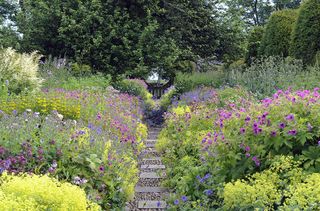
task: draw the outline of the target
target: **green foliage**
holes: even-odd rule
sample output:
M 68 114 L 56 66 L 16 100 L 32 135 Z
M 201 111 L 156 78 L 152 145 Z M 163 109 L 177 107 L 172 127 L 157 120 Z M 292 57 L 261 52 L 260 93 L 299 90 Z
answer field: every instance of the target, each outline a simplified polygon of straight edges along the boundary
M 244 87 L 249 91 L 253 93 L 259 98 L 263 98 L 271 95 L 278 89 L 286 89 L 290 87 L 296 90 L 305 88 L 308 89 L 319 86 L 319 71 L 320 66 L 318 65 L 305 68 L 301 61 L 288 58 L 284 59 L 279 57 L 271 57 L 267 58 L 263 58 L 252 63 L 251 66 L 243 68 L 236 68 L 228 70 L 227 75 L 227 80 L 230 85 L 239 85 Z
M 90 210 L 100 211 L 100 206 L 89 201 L 87 201 L 85 192 L 79 187 L 66 183 L 60 182 L 55 179 L 50 178 L 46 175 L 42 176 L 23 174 L 15 176 L 4 173 L 1 177 L 2 182 L 0 188 L 0 210 L 33 210 L 37 211 L 44 210 L 77 210 L 81 211 Z
M 54 88 L 61 88 L 67 90 L 71 90 L 104 89 L 110 85 L 111 79 L 110 75 L 104 75 L 101 73 L 91 73 L 92 69 L 86 65 L 80 65 L 74 62 L 71 67 L 65 66 L 67 65 L 62 62 L 59 63 L 59 59 L 52 59 L 50 56 L 45 63 L 41 63 L 39 68 L 40 76 L 45 79 L 42 85 L 43 88 L 53 89 Z
M 145 109 L 147 110 L 151 110 L 155 105 L 153 100 L 152 99 L 152 94 L 148 92 L 147 87 L 147 86 L 144 81 L 137 79 L 124 79 L 124 80 L 113 83 L 113 87 L 121 92 L 136 96 L 141 98 L 143 101 L 146 107 Z
M 210 57 L 215 55 L 218 44 L 217 38 L 223 37 L 219 33 L 219 29 L 218 22 L 215 16 L 217 12 L 216 5 L 218 1 L 217 0 L 209 1 L 204 0 L 192 1 L 170 0 L 172 1 L 160 1 L 160 7 L 162 10 L 159 14 L 158 22 L 159 22 L 161 30 L 165 32 L 168 31 L 171 38 L 173 38 L 179 47 L 181 49 L 185 51 L 184 56 L 190 59 L 195 56 L 199 56 L 203 58 Z
M 177 74 L 176 78 L 174 83 L 176 91 L 179 94 L 190 91 L 197 88 L 201 86 L 205 86 L 214 87 L 216 88 L 221 86 L 223 82 L 224 78 L 224 73 L 220 70 L 216 70 L 218 71 L 199 72 L 191 73 L 192 74 L 186 73 L 181 73 Z
M 292 36 L 292 41 L 290 51 L 292 56 L 303 60 L 303 62 L 307 64 L 311 64 L 315 63 L 315 59 L 316 54 L 320 51 L 320 35 L 319 37 L 320 31 L 320 2 L 317 0 L 307 0 L 303 2 L 299 11 L 298 17 Z
M 248 42 L 247 51 L 245 59 L 247 64 L 251 64 L 252 63 L 254 59 L 258 58 L 259 54 L 259 51 L 260 47 L 264 32 L 264 27 L 260 26 L 255 26 L 250 32 L 248 36 Z
M 300 163 L 293 160 L 293 157 L 278 156 L 272 162 L 270 168 L 260 173 L 248 176 L 245 180 L 239 180 L 225 184 L 223 192 L 224 205 L 223 208 L 227 210 L 234 209 L 275 209 L 282 210 L 305 209 L 319 209 L 319 190 L 320 192 L 319 183 L 320 173 L 307 174 L 299 167 Z
M 138 166 L 136 153 L 140 153 L 144 146 L 142 141 L 147 135 L 147 128 L 141 121 L 142 115 L 139 98 L 125 94 L 121 94 L 113 90 L 95 91 L 67 91 L 58 89 L 54 91 L 46 91 L 40 96 L 27 96 L 11 97 L 5 101 L 0 103 L 0 144 L 1 156 L 0 167 L 10 172 L 30 172 L 38 174 L 47 174 L 60 180 L 74 183 L 85 190 L 89 198 L 98 203 L 106 210 L 123 208 L 125 202 L 131 199 L 134 193 L 134 188 L 138 180 Z
M 171 104 L 173 99 L 177 94 L 176 89 L 174 87 L 170 87 L 167 91 L 166 89 L 166 93 L 161 96 L 160 103 L 160 107 L 164 110 L 166 111 L 169 107 Z
M 297 17 L 297 10 L 292 10 L 286 9 L 288 10 L 284 10 L 273 12 L 266 26 L 262 41 L 261 42 L 260 50 L 262 55 L 271 56 L 280 56 L 287 57 L 289 54 L 289 50 L 291 38 L 291 34 Z
M 227 88 L 223 90 L 197 90 L 180 96 L 181 101 L 176 102 L 166 115 L 165 128 L 162 130 L 156 147 L 163 155 L 163 161 L 167 168 L 167 175 L 171 175 L 164 183 L 175 191 L 172 202 L 182 196 L 187 196 L 189 201 L 175 206 L 181 208 L 196 209 L 199 203 L 203 203 L 203 208 L 212 209 L 222 208 L 224 202 L 217 196 L 224 191 L 223 183 L 245 178 L 249 175 L 269 169 L 271 160 L 279 155 L 292 156 L 299 161 L 299 169 L 295 167 L 288 173 L 285 169 L 289 168 L 282 158 L 273 166 L 278 166 L 281 170 L 270 169 L 271 174 L 258 176 L 248 182 L 239 181 L 230 185 L 230 189 L 226 189 L 226 193 L 231 201 L 226 200 L 227 205 L 226 210 L 235 209 L 241 205 L 243 209 L 262 208 L 285 205 L 284 199 L 288 198 L 286 191 L 294 193 L 299 185 L 290 186 L 289 180 L 303 185 L 304 181 L 299 181 L 299 174 L 293 174 L 298 170 L 304 174 L 319 172 L 320 167 L 319 156 L 320 151 L 319 144 L 319 123 L 318 118 L 319 108 L 319 89 L 309 90 L 302 90 L 295 92 L 278 90 L 273 96 L 258 102 L 251 98 L 251 96 L 238 89 Z M 306 196 L 312 203 L 303 205 L 304 198 L 297 207 L 312 207 L 318 200 L 310 190 L 310 195 Z M 310 186 L 306 185 L 305 190 L 315 183 L 310 182 Z M 185 166 L 188 161 L 193 166 Z M 287 187 L 293 187 L 292 192 Z M 234 201 L 239 204 L 232 205 Z M 316 194 L 318 190 L 314 190 Z
M 34 91 L 39 89 L 43 80 L 38 77 L 38 72 L 39 66 L 38 64 L 40 56 L 36 52 L 29 54 L 24 53 L 24 54 L 17 53 L 14 49 L 9 48 L 7 49 L 0 49 L 0 80 L 1 84 L 6 84 L 9 92 L 17 94 L 27 90 L 30 91 Z
M 81 76 L 90 75 L 92 72 L 92 70 L 90 66 L 89 65 L 74 63 L 71 66 L 71 71 L 72 75 L 77 76 Z

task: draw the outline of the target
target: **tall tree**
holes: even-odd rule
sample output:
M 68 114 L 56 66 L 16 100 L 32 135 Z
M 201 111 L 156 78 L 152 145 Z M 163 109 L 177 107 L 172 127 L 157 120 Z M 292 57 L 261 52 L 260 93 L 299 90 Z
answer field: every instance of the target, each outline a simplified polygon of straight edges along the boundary
M 160 0 L 160 6 L 163 12 L 159 14 L 158 18 L 161 29 L 170 33 L 170 35 L 176 42 L 181 49 L 189 50 L 188 55 L 198 56 L 203 58 L 214 56 L 218 43 L 218 22 L 216 18 L 217 12 L 215 6 L 217 2 L 216 0 L 207 1 L 209 0 L 188 1 L 186 0 Z
M 17 5 L 15 1 L 7 0 L 3 0 L 1 1 L 0 2 L 0 47 L 13 47 L 17 49 L 19 48 L 19 42 L 18 44 L 19 39 L 18 35 L 15 30 L 15 24 L 14 26 L 15 17 L 15 13 L 17 9 Z

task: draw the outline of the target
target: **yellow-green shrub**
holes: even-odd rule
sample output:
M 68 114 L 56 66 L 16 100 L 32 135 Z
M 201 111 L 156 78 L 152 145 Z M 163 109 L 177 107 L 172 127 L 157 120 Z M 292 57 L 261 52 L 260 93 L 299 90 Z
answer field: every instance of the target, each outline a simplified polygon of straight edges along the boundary
M 38 65 L 40 57 L 37 53 L 34 52 L 30 54 L 22 54 L 18 53 L 11 48 L 6 49 L 0 49 L 0 83 L 6 82 L 10 92 L 19 93 L 26 90 L 36 90 L 40 88 L 42 81 L 38 76 Z
M 300 210 L 304 209 L 319 210 L 320 206 L 320 174 L 318 173 L 309 174 L 305 172 L 299 167 L 300 162 L 294 161 L 292 156 L 281 156 L 274 159 L 270 168 L 260 173 L 249 176 L 245 179 L 239 180 L 225 184 L 222 196 L 224 201 L 224 209 L 228 210 L 237 208 L 238 209 L 255 209 L 272 210 L 276 208 L 280 210 Z
M 25 174 L 17 176 L 8 175 L 4 173 L 1 178 L 3 181 L 0 187 L 0 210 L 75 210 L 77 211 L 90 209 L 91 210 L 100 210 L 99 206 L 91 202 L 87 201 L 85 192 L 78 187 L 69 183 L 63 183 L 51 178 L 47 176 L 29 175 Z
M 314 173 L 308 176 L 307 176 L 303 183 L 295 184 L 289 186 L 289 191 L 287 191 L 286 197 L 289 197 L 285 200 L 284 204 L 286 204 L 280 209 L 285 210 L 293 210 L 293 208 L 307 209 L 314 210 L 319 210 L 320 208 L 320 174 L 318 173 Z

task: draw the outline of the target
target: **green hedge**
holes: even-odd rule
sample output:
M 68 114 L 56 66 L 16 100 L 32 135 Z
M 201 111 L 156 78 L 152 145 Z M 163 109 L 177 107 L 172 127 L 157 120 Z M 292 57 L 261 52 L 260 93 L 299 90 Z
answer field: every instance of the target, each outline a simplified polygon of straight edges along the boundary
M 256 26 L 250 31 L 248 39 L 248 45 L 247 49 L 246 58 L 245 59 L 247 64 L 251 64 L 253 60 L 259 56 L 259 50 L 264 32 L 264 27 L 260 26 Z
M 292 38 L 290 51 L 291 55 L 295 57 L 303 60 L 306 64 L 314 63 L 316 55 L 320 50 L 320 0 L 306 0 L 302 5 L 299 12 L 297 22 L 295 26 L 292 34 Z
M 297 16 L 297 10 L 280 10 L 282 11 L 277 11 L 273 13 L 269 19 L 268 24 L 267 22 L 265 33 L 264 33 L 260 49 L 261 54 L 268 56 L 282 56 L 287 57 L 289 54 L 289 50 L 291 35 Z
M 210 71 L 206 72 L 198 72 L 190 74 L 184 73 L 180 73 L 176 76 L 174 84 L 176 89 L 177 93 L 180 94 L 190 91 L 196 88 L 201 86 L 205 86 L 217 88 L 221 86 L 223 83 L 224 79 L 224 75 L 222 71 Z

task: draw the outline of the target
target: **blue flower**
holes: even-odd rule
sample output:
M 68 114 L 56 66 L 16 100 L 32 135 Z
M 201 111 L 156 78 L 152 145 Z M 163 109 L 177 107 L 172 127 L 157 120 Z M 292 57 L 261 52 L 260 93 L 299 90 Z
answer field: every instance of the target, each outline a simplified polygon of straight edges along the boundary
M 181 199 L 184 203 L 185 202 L 188 200 L 187 196 L 182 196 Z
M 212 174 L 208 173 L 204 176 L 203 180 L 204 178 L 205 180 L 211 177 L 211 175 Z
M 175 205 L 178 205 L 179 204 L 179 200 L 177 198 L 174 202 Z
M 212 195 L 213 194 L 213 190 L 209 189 L 207 190 L 205 190 L 204 193 L 208 196 Z

